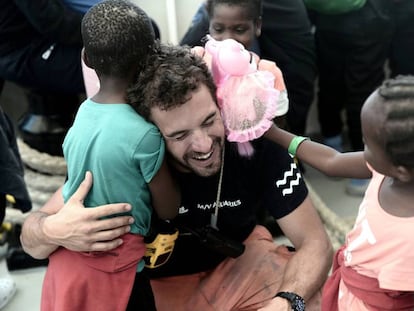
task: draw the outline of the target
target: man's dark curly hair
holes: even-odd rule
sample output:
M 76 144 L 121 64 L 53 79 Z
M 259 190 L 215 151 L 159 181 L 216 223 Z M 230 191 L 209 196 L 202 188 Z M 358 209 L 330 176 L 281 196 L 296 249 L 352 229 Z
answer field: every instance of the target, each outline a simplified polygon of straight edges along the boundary
M 105 0 L 93 6 L 84 16 L 82 22 L 82 34 L 85 52 L 88 61 L 88 65 L 94 69 L 98 75 L 108 75 L 120 78 L 125 78 L 131 75 L 131 73 L 141 70 L 147 56 L 151 53 L 155 41 L 155 37 L 151 22 L 145 12 L 132 2 L 124 0 Z
M 203 84 L 207 87 L 214 101 L 217 103 L 216 96 L 216 88 L 211 74 L 205 62 L 198 56 L 192 53 L 189 47 L 165 45 L 159 43 L 154 54 L 147 59 L 147 63 L 144 70 L 140 72 L 136 84 L 131 87 L 128 91 L 128 101 L 138 113 L 148 120 L 151 120 L 150 112 L 152 107 L 156 107 L 162 110 L 168 110 L 184 104 L 191 99 L 191 95 L 195 91 Z

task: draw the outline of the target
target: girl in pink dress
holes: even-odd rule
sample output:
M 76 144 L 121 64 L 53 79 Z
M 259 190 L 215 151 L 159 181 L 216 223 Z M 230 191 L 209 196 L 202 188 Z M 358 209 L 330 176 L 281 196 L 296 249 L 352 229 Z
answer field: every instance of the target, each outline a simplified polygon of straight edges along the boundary
M 354 228 L 347 234 L 345 244 L 336 252 L 332 274 L 328 279 L 323 290 L 322 311 L 349 310 L 355 311 L 380 310 L 414 310 L 414 249 L 413 245 L 414 225 L 414 76 L 400 76 L 384 82 L 366 101 L 362 108 L 361 115 L 362 130 L 365 147 L 364 152 L 354 152 L 340 153 L 329 147 L 292 134 L 277 128 L 271 131 L 271 139 L 288 148 L 290 153 L 329 176 L 339 176 L 353 178 L 372 178 L 360 207 Z

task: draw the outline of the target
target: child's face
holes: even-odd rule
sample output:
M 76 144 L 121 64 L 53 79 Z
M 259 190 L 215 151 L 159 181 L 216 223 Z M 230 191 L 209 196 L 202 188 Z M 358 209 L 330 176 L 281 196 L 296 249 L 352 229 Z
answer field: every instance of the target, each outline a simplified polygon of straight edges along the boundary
M 209 33 L 214 39 L 219 41 L 231 38 L 241 43 L 246 49 L 250 49 L 255 38 L 261 35 L 261 20 L 256 22 L 249 18 L 245 8 L 240 6 L 232 5 L 220 4 L 215 6 L 213 14 L 210 19 Z

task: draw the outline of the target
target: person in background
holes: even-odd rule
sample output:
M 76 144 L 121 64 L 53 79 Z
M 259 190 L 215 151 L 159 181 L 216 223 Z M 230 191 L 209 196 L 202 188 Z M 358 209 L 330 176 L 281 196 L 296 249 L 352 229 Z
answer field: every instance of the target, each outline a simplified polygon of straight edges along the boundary
M 65 3 L 65 5 L 76 11 L 83 12 L 81 13 L 86 13 L 91 7 L 98 3 L 102 1 L 103 0 L 63 0 L 63 3 Z
M 243 45 L 244 49 L 260 53 L 258 38 L 260 37 L 262 25 L 262 0 L 230 1 L 210 0 L 206 2 L 206 10 L 209 16 L 209 33 L 210 37 L 217 41 L 222 41 L 228 39 L 233 39 Z M 278 86 L 280 92 L 277 107 L 276 117 L 274 120 L 279 126 L 286 127 L 286 113 L 288 112 L 289 104 L 285 83 L 283 78 L 283 74 L 280 69 L 275 66 L 274 70 L 275 80 L 275 89 Z M 264 62 L 256 61 L 259 68 Z M 252 63 L 256 62 L 252 59 Z
M 393 79 L 387 80 L 367 98 L 361 110 L 361 118 L 362 132 L 365 145 L 364 151 L 340 153 L 331 147 L 313 142 L 280 129 L 272 133 L 272 140 L 277 141 L 293 155 L 327 175 L 355 178 L 372 178 L 360 207 L 354 227 L 347 235 L 345 244 L 338 250 L 334 259 L 333 270 L 324 287 L 322 299 L 322 311 L 349 310 L 363 311 L 374 310 L 414 310 L 414 271 L 413 264 L 414 252 L 411 246 L 414 232 L 414 210 L 413 206 L 414 192 L 414 76 L 398 76 Z
M 20 1 L 1 0 L 0 5 L 2 9 L 0 13 L 0 79 L 12 82 L 22 87 L 27 100 L 27 111 L 21 111 L 18 129 L 21 139 L 32 148 L 54 155 L 61 155 L 61 145 L 65 132 L 73 120 L 73 116 L 80 103 L 80 97 L 85 91 L 81 68 L 80 55 L 82 44 L 80 26 L 83 13 L 71 9 L 60 0 Z
M 80 28 L 83 14 L 69 8 L 60 0 L 42 0 L 34 2 L 1 0 L 0 27 L 0 77 L 6 80 L 14 82 L 25 87 L 34 88 L 51 92 L 58 92 L 70 94 L 85 92 L 80 63 L 80 54 L 82 46 L 82 41 Z
M 129 105 L 126 96 L 126 91 L 136 75 L 144 68 L 146 58 L 153 53 L 155 38 L 150 20 L 143 10 L 131 2 L 123 0 L 104 0 L 93 6 L 85 15 L 82 22 L 82 34 L 84 45 L 83 57 L 85 64 L 95 70 L 100 81 L 99 91 L 92 97 L 87 99 L 81 104 L 74 121 L 65 138 L 63 145 L 63 151 L 67 166 L 67 180 L 63 188 L 63 200 L 68 201 L 90 170 L 94 175 L 94 187 L 84 201 L 90 207 L 115 202 L 129 202 L 132 206 L 131 215 L 135 218 L 129 233 L 122 236 L 123 245 L 109 252 L 96 254 L 74 252 L 65 248 L 59 248 L 49 256 L 49 262 L 43 284 L 41 310 L 127 310 L 155 310 L 149 282 L 141 272 L 144 266 L 143 258 L 146 250 L 144 239 L 150 228 L 152 208 L 160 219 L 171 219 L 176 216 L 180 199 L 179 192 L 170 174 L 164 157 L 165 145 L 160 133 L 154 124 L 148 122 Z M 134 282 L 135 274 L 142 287 L 136 304 L 127 305 Z
M 0 227 L 0 245 L 1 249 L 0 262 L 0 309 L 7 305 L 13 297 L 16 291 L 16 284 L 12 277 L 10 276 L 6 261 L 6 257 L 8 245 L 8 237 L 10 229 L 4 222 L 6 214 L 6 208 L 8 206 L 19 209 L 24 213 L 29 212 L 32 208 L 32 203 L 24 178 L 24 170 L 19 151 L 17 146 L 15 133 L 13 123 L 0 106 Z M 0 85 L 1 92 L 2 85 Z
M 319 86 L 317 106 L 319 122 L 324 143 L 342 152 L 344 146 L 344 128 L 346 123 L 346 132 L 351 151 L 359 151 L 363 149 L 360 118 L 361 107 L 367 98 L 383 81 L 385 77 L 384 67 L 387 58 L 391 77 L 401 74 L 414 74 L 414 61 L 411 56 L 414 52 L 414 44 L 412 38 L 414 34 L 414 21 L 412 17 L 414 13 L 414 2 L 405 0 L 399 1 L 375 0 L 341 1 L 330 2 L 315 0 L 305 0 L 315 27 L 315 36 L 318 68 L 319 72 Z M 346 187 L 347 194 L 363 196 L 369 181 L 362 179 L 350 179 Z M 345 121 L 341 112 L 345 110 Z
M 0 0 L 0 76 L 1 80 L 13 82 L 23 89 L 27 102 L 27 111 L 22 111 L 18 124 L 19 136 L 29 147 L 48 154 L 58 156 L 62 155 L 61 145 L 68 129 L 73 121 L 74 115 L 85 93 L 85 89 L 81 65 L 81 57 L 82 41 L 80 28 L 82 18 L 87 9 L 102 0 L 42 0 L 36 1 Z

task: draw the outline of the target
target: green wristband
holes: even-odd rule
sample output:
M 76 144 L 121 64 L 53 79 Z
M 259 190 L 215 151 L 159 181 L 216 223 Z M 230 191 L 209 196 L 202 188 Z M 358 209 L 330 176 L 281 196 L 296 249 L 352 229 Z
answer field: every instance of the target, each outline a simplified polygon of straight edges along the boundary
M 294 158 L 296 155 L 297 149 L 302 142 L 310 139 L 307 137 L 299 136 L 295 136 L 290 143 L 288 149 L 289 154 L 291 154 Z

